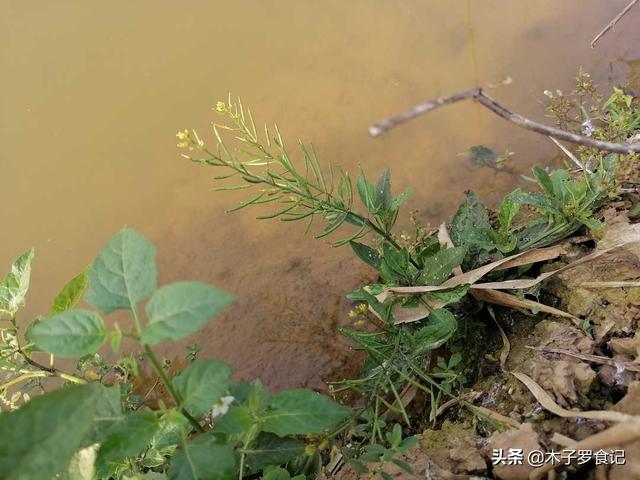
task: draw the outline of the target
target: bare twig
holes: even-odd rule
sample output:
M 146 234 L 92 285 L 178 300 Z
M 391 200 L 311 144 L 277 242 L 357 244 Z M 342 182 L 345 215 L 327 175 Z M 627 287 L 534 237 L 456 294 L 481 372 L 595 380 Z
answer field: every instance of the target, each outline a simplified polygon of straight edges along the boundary
M 369 133 L 372 137 L 376 137 L 390 129 L 444 105 L 467 99 L 472 99 L 504 119 L 526 129 L 561 140 L 598 149 L 604 151 L 627 154 L 633 152 L 640 152 L 640 143 L 626 144 L 615 143 L 597 140 L 536 122 L 516 113 L 512 112 L 488 95 L 480 88 L 476 88 L 445 97 L 441 97 L 431 101 L 424 102 L 403 113 L 383 120 L 369 127 Z
M 593 39 L 591 43 L 591 47 L 594 48 L 599 39 L 605 35 L 608 31 L 614 28 L 618 21 L 620 21 L 622 17 L 628 13 L 639 0 L 632 0 L 614 19 L 609 22 L 601 32 Z

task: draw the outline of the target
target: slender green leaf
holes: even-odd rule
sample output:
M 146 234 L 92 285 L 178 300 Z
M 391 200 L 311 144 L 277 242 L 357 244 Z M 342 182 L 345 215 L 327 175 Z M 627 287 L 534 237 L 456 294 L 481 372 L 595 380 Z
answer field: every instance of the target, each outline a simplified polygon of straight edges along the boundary
M 228 293 L 199 282 L 178 282 L 158 289 L 152 296 L 146 307 L 149 323 L 144 327 L 141 337 L 141 343 L 153 345 L 166 341 L 175 341 L 186 337 L 196 332 L 218 313 L 232 303 L 234 297 Z
M 36 397 L 17 410 L 0 414 L 0 471 L 4 480 L 49 480 L 67 468 L 73 455 L 80 446 L 82 440 L 90 429 L 96 408 L 96 401 L 103 387 L 98 384 L 72 386 Z
M 85 296 L 87 302 L 106 313 L 121 309 L 132 309 L 138 302 L 147 298 L 156 289 L 156 280 L 155 247 L 142 235 L 131 229 L 123 229 L 103 247 L 88 273 L 90 287 Z
M 102 318 L 96 312 L 81 310 L 67 310 L 46 320 L 36 322 L 30 330 L 29 337 L 39 349 L 61 357 L 78 357 L 90 353 L 94 353 L 105 342 L 107 335 Z
M 88 286 L 88 277 L 85 271 L 83 271 L 67 283 L 56 296 L 51 307 L 51 315 L 55 315 L 62 312 L 73 308 L 81 298 Z
M 229 387 L 229 379 L 231 375 L 231 369 L 226 363 L 216 360 L 196 360 L 183 371 L 172 379 L 172 384 L 182 399 L 183 405 L 189 413 L 197 417 L 202 415 L 212 408 L 215 403 L 219 401 Z
M 336 403 L 324 396 L 308 390 L 288 390 L 272 396 L 269 403 L 270 409 L 261 419 L 264 431 L 271 432 L 281 436 L 314 433 L 319 433 L 336 425 L 350 414 L 349 409 Z
M 376 206 L 385 210 L 391 209 L 393 202 L 393 198 L 391 192 L 390 176 L 390 172 L 389 168 L 385 168 L 383 171 L 376 187 Z
M 376 250 L 365 244 L 359 243 L 360 242 L 351 241 L 350 244 L 353 250 L 360 259 L 369 265 L 376 269 L 380 269 L 381 258 L 379 254 Z
M 30 249 L 18 257 L 12 265 L 10 273 L 4 279 L 0 285 L 0 318 L 5 317 L 13 317 L 19 308 L 24 305 L 27 292 L 29 287 L 31 270 L 31 264 L 34 254 L 34 249 Z
M 450 289 L 427 293 L 426 296 L 430 302 L 440 302 L 444 306 L 455 303 L 459 302 L 467 293 L 469 289 L 470 285 L 466 284 L 461 285 L 457 286 Z
M 363 175 L 358 176 L 356 181 L 356 185 L 360 199 L 363 204 L 370 212 L 374 213 L 377 211 L 376 198 L 376 187 L 365 178 Z
M 396 210 L 409 198 L 409 196 L 412 194 L 413 190 L 410 186 L 409 188 L 402 192 L 393 200 L 391 209 Z

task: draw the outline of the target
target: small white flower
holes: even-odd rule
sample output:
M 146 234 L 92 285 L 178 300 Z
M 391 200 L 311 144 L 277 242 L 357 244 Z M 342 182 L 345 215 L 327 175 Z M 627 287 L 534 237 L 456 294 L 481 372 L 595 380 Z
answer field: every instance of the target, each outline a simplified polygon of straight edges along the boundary
M 543 94 L 549 98 L 553 98 L 553 94 L 552 92 L 548 90 L 544 90 Z
M 583 130 L 583 134 L 588 137 L 591 137 L 595 130 L 595 128 L 592 123 L 591 119 L 587 119 L 586 121 L 582 123 Z
M 230 405 L 235 400 L 233 396 L 225 396 L 220 399 L 220 401 L 215 404 L 212 409 L 211 414 L 212 420 L 227 413 Z

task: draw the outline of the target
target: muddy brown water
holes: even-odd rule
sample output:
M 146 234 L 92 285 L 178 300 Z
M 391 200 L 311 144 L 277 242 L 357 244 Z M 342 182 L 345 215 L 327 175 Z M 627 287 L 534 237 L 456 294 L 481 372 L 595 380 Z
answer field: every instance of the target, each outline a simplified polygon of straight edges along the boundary
M 240 378 L 260 377 L 274 389 L 295 386 L 322 387 L 324 378 L 338 375 L 353 356 L 337 329 L 348 322 L 343 294 L 371 277 L 371 271 L 353 258 L 347 249 L 335 250 L 303 233 L 303 226 L 254 220 L 257 211 L 224 214 L 242 195 L 209 192 L 213 172 L 180 159 L 174 132 L 194 126 L 203 134 L 214 115 L 210 107 L 231 92 L 241 96 L 261 121 L 276 121 L 291 144 L 297 137 L 314 143 L 322 160 L 342 164 L 355 173 L 360 164 L 371 177 L 390 165 L 394 190 L 416 187 L 407 209 L 419 209 L 422 220 L 434 224 L 448 217 L 469 187 L 490 203 L 517 183 L 513 177 L 472 168 L 463 155 L 470 145 L 483 143 L 497 151 L 514 150 L 514 166 L 523 171 L 555 153 L 547 139 L 513 127 L 471 104 L 459 104 L 438 111 L 375 140 L 367 137 L 367 125 L 422 100 L 511 77 L 514 83 L 494 89 L 491 94 L 520 113 L 543 120 L 542 93 L 544 89 L 570 89 L 573 76 L 581 65 L 605 87 L 626 75 L 625 62 L 640 57 L 640 11 L 632 12 L 592 50 L 590 40 L 627 2 L 593 0 L 501 0 L 444 2 L 432 0 L 298 2 L 294 0 L 226 2 L 220 0 L 180 2 L 4 2 L 0 26 L 0 139 L 1 217 L 0 264 L 5 271 L 14 257 L 31 245 L 36 249 L 31 291 L 21 321 L 46 312 L 58 288 L 90 262 L 102 244 L 125 225 L 138 229 L 157 244 L 161 283 L 190 278 L 210 283 L 236 293 L 237 303 L 195 337 L 204 355 L 229 360 Z M 166 357 L 183 353 L 184 342 L 164 348 Z

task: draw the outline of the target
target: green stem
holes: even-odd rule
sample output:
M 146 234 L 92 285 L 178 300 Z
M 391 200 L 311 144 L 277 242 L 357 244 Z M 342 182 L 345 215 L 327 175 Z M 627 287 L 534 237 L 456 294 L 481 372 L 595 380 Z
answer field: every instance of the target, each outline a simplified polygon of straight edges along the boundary
M 259 427 L 258 424 L 254 423 L 246 434 L 241 451 L 239 470 L 238 476 L 238 480 L 242 480 L 245 466 L 246 451 L 253 440 L 254 439 Z
M 206 432 L 197 420 L 186 411 L 181 405 L 181 398 L 175 390 L 174 388 L 152 350 L 148 345 L 143 345 L 145 353 L 151 362 L 155 372 L 156 373 L 167 390 L 175 403 L 177 408 L 179 408 L 181 412 L 189 421 L 196 430 L 201 433 Z
M 47 372 L 39 371 L 41 372 L 32 372 L 21 375 L 0 385 L 0 391 L 4 391 L 8 388 L 13 385 L 32 378 L 45 377 L 47 376 Z

